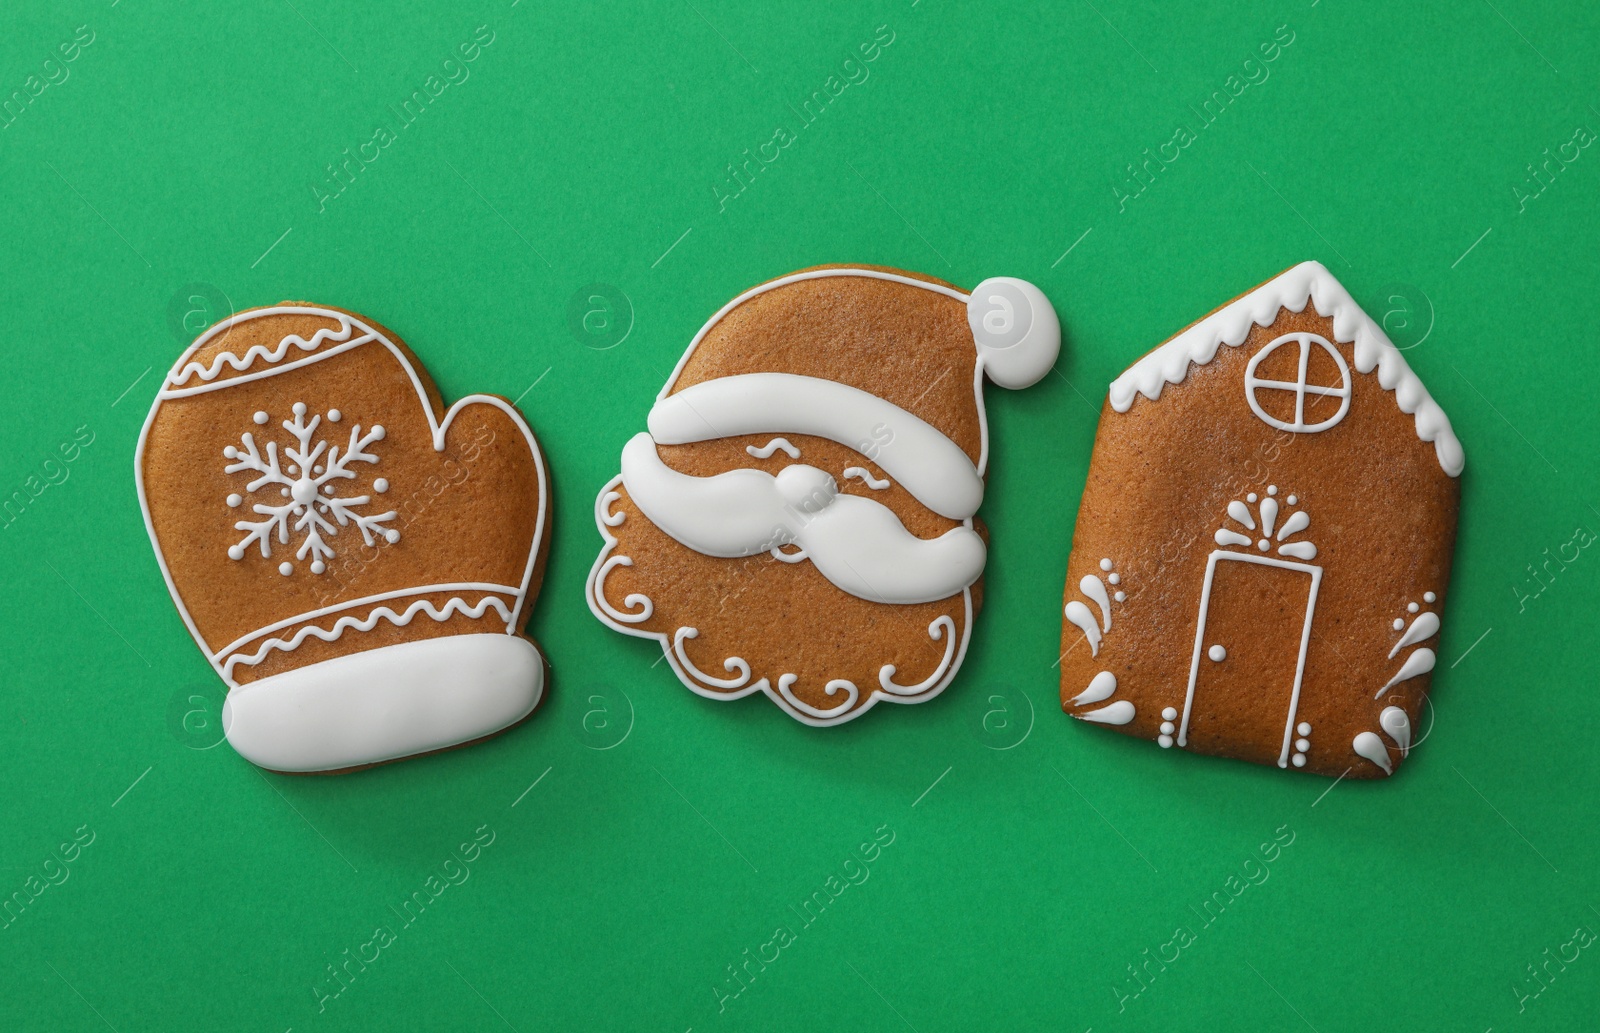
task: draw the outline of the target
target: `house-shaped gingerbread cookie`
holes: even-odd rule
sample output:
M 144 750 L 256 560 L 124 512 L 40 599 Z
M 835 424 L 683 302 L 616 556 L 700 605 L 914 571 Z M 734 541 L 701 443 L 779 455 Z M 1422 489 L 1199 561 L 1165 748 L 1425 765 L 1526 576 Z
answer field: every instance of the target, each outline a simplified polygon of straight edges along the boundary
M 1061 662 L 1063 708 L 1077 719 L 1174 748 L 1338 777 L 1369 778 L 1392 774 L 1411 748 L 1435 664 L 1456 528 L 1463 452 L 1444 413 L 1385 334 L 1322 264 L 1306 261 L 1224 306 L 1147 354 L 1113 382 L 1102 413 L 1067 570 Z

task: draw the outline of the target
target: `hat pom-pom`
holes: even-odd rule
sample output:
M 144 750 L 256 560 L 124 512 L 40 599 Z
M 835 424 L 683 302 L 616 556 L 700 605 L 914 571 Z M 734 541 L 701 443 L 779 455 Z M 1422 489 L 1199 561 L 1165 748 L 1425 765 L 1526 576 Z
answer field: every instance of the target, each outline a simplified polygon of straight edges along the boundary
M 1007 389 L 1023 389 L 1039 381 L 1054 365 L 1060 351 L 1060 326 L 1054 308 L 1042 292 L 1030 283 L 1013 277 L 997 277 L 984 280 L 971 293 L 967 308 L 969 323 L 985 373 L 992 382 Z

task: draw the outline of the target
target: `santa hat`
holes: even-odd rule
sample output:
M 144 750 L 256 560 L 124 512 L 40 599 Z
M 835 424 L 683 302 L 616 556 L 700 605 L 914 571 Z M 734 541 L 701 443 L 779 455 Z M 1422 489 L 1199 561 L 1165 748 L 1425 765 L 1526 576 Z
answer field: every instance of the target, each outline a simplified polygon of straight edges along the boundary
M 973 516 L 982 500 L 988 441 L 981 389 L 984 377 L 1009 390 L 1032 386 L 1052 368 L 1061 348 L 1059 322 L 1051 303 L 1035 285 L 1010 277 L 987 278 L 970 295 L 940 281 L 872 267 L 823 267 L 790 274 L 746 291 L 714 315 L 695 337 L 648 416 L 649 433 L 658 445 L 685 444 L 742 434 L 793 433 L 824 437 L 858 450 L 931 510 L 958 521 Z

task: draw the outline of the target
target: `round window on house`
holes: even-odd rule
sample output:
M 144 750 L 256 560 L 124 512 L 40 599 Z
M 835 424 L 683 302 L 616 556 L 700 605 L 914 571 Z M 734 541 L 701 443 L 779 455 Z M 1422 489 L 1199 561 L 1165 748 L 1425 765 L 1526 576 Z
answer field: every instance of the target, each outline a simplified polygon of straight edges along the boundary
M 1251 358 L 1245 373 L 1246 396 L 1252 410 L 1261 420 L 1276 428 L 1298 433 L 1313 433 L 1326 430 L 1338 424 L 1348 412 L 1351 394 L 1351 375 L 1347 362 L 1331 342 L 1315 333 L 1298 332 L 1284 335 L 1272 341 Z

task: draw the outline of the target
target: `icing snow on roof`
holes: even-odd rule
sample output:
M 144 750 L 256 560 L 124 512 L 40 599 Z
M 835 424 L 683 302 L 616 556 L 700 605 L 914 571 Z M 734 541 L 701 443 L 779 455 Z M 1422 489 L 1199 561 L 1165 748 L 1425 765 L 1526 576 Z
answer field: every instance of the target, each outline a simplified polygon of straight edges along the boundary
M 1418 438 L 1434 445 L 1442 469 L 1451 477 L 1459 476 L 1464 466 L 1464 451 L 1446 415 L 1380 327 L 1360 307 L 1334 276 L 1320 262 L 1305 261 L 1199 322 L 1137 361 L 1111 384 L 1108 397 L 1115 411 L 1128 412 L 1138 394 L 1157 401 L 1165 385 L 1184 382 L 1191 362 L 1204 366 L 1213 360 L 1220 345 L 1235 347 L 1243 343 L 1254 326 L 1271 326 L 1281 308 L 1301 313 L 1309 299 L 1318 313 L 1333 320 L 1333 334 L 1339 342 L 1353 344 L 1356 370 L 1366 374 L 1376 369 L 1381 387 L 1393 393 L 1400 410 L 1414 416 Z

